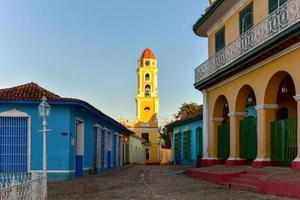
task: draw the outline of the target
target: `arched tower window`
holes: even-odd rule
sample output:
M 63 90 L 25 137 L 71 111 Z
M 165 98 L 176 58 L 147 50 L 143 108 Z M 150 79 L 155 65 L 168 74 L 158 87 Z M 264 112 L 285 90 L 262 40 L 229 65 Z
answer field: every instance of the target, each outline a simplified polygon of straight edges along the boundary
M 146 81 L 150 81 L 150 74 L 148 73 L 146 73 L 145 78 Z
M 145 96 L 151 96 L 151 89 L 150 85 L 147 84 L 145 87 Z

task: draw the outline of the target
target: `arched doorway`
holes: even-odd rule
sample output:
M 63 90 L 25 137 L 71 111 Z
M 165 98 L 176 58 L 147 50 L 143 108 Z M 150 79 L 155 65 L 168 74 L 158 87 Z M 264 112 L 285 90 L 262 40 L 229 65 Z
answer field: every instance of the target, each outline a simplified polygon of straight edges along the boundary
M 236 106 L 236 111 L 242 113 L 244 113 L 244 117 L 239 123 L 239 156 L 240 158 L 245 160 L 252 161 L 256 158 L 257 154 L 257 113 L 255 108 L 256 104 L 256 97 L 254 91 L 251 86 L 247 85 L 244 85 L 240 90 L 237 97 Z
M 274 118 L 275 120 L 271 122 L 270 135 L 270 155 L 271 161 L 276 162 L 283 164 L 289 164 L 296 158 L 297 152 L 297 103 L 294 99 L 295 93 L 295 87 L 294 82 L 291 76 L 286 72 L 281 72 L 276 73 L 271 79 L 268 84 L 265 99 L 266 99 L 266 103 L 277 104 L 278 108 L 274 112 Z
M 219 122 L 215 124 L 217 132 L 217 157 L 221 160 L 226 160 L 229 158 L 230 152 L 230 120 L 228 115 L 229 113 L 229 105 L 227 100 L 225 96 L 221 95 L 223 96 L 219 96 L 216 102 L 214 112 L 214 119 L 218 121 Z

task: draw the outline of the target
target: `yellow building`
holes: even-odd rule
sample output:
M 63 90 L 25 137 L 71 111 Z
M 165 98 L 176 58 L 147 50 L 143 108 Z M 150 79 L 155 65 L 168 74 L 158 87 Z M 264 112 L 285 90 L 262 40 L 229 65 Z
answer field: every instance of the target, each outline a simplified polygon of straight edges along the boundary
M 146 154 L 146 149 L 148 145 L 147 141 L 134 134 L 129 134 L 125 136 L 124 141 L 124 163 L 129 164 L 145 164 Z
M 159 126 L 158 122 L 159 104 L 157 77 L 158 76 L 157 61 L 153 53 L 150 49 L 145 49 L 140 58 L 138 62 L 138 67 L 137 71 L 138 83 L 136 101 L 136 120 L 130 122 L 123 119 L 119 121 L 129 129 L 136 133 L 136 135 L 140 137 L 149 142 L 149 146 L 146 149 L 146 164 L 160 164 L 161 142 L 159 136 Z
M 295 169 L 300 168 L 300 131 L 299 127 L 300 123 L 300 11 L 300 0 L 215 0 L 195 24 L 193 28 L 195 33 L 199 36 L 208 38 L 208 51 L 209 59 L 195 69 L 195 88 L 203 93 L 204 114 L 203 134 L 208 136 L 206 142 L 208 146 L 205 156 L 201 163 L 203 165 L 222 163 L 232 166 L 251 162 L 253 167 L 260 167 L 277 164 L 290 164 Z

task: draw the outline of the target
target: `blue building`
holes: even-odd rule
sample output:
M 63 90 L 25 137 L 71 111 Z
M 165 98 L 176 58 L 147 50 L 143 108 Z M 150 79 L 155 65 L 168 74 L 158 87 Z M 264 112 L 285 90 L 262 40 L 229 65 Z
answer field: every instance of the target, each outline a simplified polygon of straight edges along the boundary
M 48 128 L 52 130 L 47 133 L 47 171 L 49 179 L 68 179 L 77 176 L 83 176 L 89 173 L 96 173 L 111 168 L 123 165 L 123 135 L 132 133 L 119 123 L 88 103 L 79 99 L 65 98 L 59 96 L 41 87 L 34 83 L 27 84 L 0 90 L 0 173 L 29 172 L 42 172 L 42 133 L 38 130 L 42 130 L 42 120 L 38 113 L 37 107 L 43 95 L 46 97 L 51 107 L 51 113 L 47 120 Z
M 171 138 L 172 144 L 172 162 L 178 164 L 191 164 L 197 166 L 198 161 L 203 157 L 203 153 L 206 149 L 207 145 L 202 141 L 207 141 L 204 137 L 203 139 L 202 128 L 203 123 L 202 120 L 203 118 L 202 113 L 199 113 L 182 120 L 178 120 L 167 125 L 166 127 L 168 131 Z

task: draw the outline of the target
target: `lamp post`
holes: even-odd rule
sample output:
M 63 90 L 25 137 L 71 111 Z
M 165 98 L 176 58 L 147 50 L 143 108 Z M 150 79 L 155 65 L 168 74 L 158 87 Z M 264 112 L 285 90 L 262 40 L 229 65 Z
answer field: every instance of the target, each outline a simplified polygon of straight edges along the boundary
M 46 132 L 48 131 L 47 128 L 46 117 L 48 117 L 50 113 L 50 106 L 47 102 L 47 100 L 45 96 L 43 96 L 41 100 L 41 102 L 38 107 L 39 115 L 43 118 L 42 127 L 43 127 L 41 131 L 43 132 L 43 176 L 46 177 L 47 177 L 47 156 L 46 139 Z

